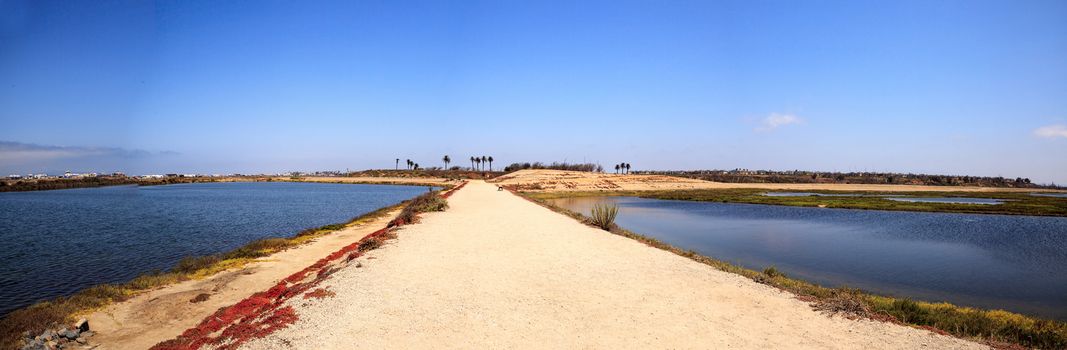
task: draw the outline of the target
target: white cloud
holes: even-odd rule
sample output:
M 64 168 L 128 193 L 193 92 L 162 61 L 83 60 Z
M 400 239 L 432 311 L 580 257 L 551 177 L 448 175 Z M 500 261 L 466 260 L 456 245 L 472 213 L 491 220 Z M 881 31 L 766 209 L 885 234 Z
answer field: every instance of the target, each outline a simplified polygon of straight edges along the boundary
M 119 148 L 93 147 L 72 147 L 41 145 L 5 141 L 0 141 L 0 159 L 6 162 L 29 161 L 43 161 L 59 159 L 98 157 L 137 158 L 151 156 L 151 152 L 140 150 L 131 150 Z M 169 154 L 172 152 L 163 152 L 159 154 Z
M 1067 138 L 1067 125 L 1061 125 L 1051 125 L 1040 127 L 1034 130 L 1034 135 L 1040 137 L 1045 138 L 1049 138 L 1060 137 Z
M 794 124 L 798 124 L 804 122 L 801 118 L 793 114 L 772 113 L 761 121 L 761 126 L 754 129 L 757 131 L 770 131 L 779 128 L 779 127 Z

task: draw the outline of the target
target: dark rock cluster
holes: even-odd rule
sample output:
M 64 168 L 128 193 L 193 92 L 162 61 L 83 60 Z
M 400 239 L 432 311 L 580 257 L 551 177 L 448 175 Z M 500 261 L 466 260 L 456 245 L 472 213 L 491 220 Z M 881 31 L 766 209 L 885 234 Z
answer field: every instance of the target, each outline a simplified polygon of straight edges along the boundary
M 93 332 L 89 330 L 89 325 L 87 319 L 81 319 L 71 327 L 65 327 L 57 329 L 49 328 L 40 334 L 35 336 L 28 331 L 23 333 L 25 344 L 21 350 L 43 350 L 66 349 L 75 349 L 85 347 L 88 343 L 88 338 L 92 336 Z

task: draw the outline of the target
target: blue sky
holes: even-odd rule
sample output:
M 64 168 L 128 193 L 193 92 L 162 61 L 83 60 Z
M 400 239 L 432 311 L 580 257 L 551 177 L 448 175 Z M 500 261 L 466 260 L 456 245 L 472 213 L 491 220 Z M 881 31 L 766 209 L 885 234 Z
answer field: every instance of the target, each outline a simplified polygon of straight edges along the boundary
M 629 162 L 637 169 L 700 169 L 725 168 L 890 171 L 1022 177 L 1067 184 L 1067 1 L 567 1 L 408 2 L 396 1 L 277 2 L 271 1 L 0 1 L 0 172 L 85 171 L 244 173 L 392 167 L 393 158 L 412 159 L 425 166 L 439 165 L 441 156 L 493 155 L 501 165 L 516 161 Z

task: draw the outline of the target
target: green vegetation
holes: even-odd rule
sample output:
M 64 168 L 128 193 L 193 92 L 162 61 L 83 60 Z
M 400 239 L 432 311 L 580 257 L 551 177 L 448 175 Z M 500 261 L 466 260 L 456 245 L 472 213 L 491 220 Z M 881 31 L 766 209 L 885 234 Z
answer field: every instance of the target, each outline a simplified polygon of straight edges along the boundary
M 614 225 L 614 221 L 617 216 L 618 210 L 618 206 L 613 204 L 595 204 L 591 211 L 591 222 L 596 226 L 609 231 Z
M 854 197 L 844 196 L 765 196 L 769 192 L 794 192 L 792 191 L 772 191 L 760 189 L 709 189 L 703 190 L 633 191 L 533 193 L 526 195 L 541 199 L 588 196 L 627 196 L 658 199 L 778 205 L 810 207 L 906 211 L 1022 215 L 1057 216 L 1067 216 L 1067 198 L 1040 196 L 1033 196 L 1028 193 L 1006 192 L 854 192 L 834 191 L 802 191 L 811 193 L 863 195 Z M 894 201 L 881 197 L 887 195 L 916 197 L 958 197 L 1000 199 L 1003 203 L 994 205 L 910 202 Z
M 77 316 L 116 302 L 124 301 L 145 291 L 155 288 L 187 280 L 205 278 L 225 270 L 243 266 L 265 256 L 306 243 L 316 238 L 350 226 L 361 225 L 386 216 L 390 212 L 406 203 L 382 208 L 355 218 L 344 224 L 332 224 L 304 230 L 289 238 L 267 238 L 254 241 L 232 251 L 213 255 L 182 258 L 175 267 L 168 271 L 158 271 L 139 276 L 124 284 L 106 284 L 90 287 L 68 297 L 63 297 L 41 302 L 12 312 L 0 320 L 0 349 L 18 348 L 22 331 L 29 331 L 33 334 L 39 334 L 51 325 L 73 322 Z
M 1001 310 L 983 310 L 957 306 L 946 303 L 932 303 L 870 294 L 851 288 L 829 288 L 803 281 L 789 278 L 773 267 L 769 267 L 762 272 L 745 268 L 670 245 L 659 240 L 641 235 L 613 225 L 609 232 L 632 239 L 653 247 L 665 250 L 726 272 L 738 274 L 759 282 L 793 293 L 800 299 L 811 302 L 814 309 L 831 314 L 841 314 L 847 317 L 860 317 L 915 326 L 948 333 L 956 336 L 974 339 L 1003 348 L 1015 344 L 1032 348 L 1053 349 L 1067 348 L 1067 322 L 1041 319 Z M 575 212 L 555 206 L 528 193 L 521 193 L 537 203 L 592 226 L 596 226 L 592 219 Z

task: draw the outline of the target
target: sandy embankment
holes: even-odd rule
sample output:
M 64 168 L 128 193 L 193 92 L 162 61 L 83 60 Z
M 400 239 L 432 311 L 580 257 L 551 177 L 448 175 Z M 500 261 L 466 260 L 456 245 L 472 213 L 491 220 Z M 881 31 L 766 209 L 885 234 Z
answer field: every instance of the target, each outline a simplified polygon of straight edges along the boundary
M 813 190 L 859 191 L 928 192 L 932 191 L 945 192 L 1051 192 L 1051 190 L 1035 189 L 947 186 L 899 185 L 855 184 L 784 184 L 762 183 L 724 183 L 661 175 L 626 175 L 554 170 L 523 170 L 489 180 L 498 185 L 514 186 L 523 191 L 541 192 L 588 191 L 635 191 L 658 190 L 719 189 L 755 189 L 808 191 Z
M 292 298 L 285 302 L 299 318 L 287 327 L 243 345 L 245 349 L 518 348 L 802 348 L 939 349 L 984 348 L 979 344 L 900 325 L 823 316 L 787 293 L 638 242 L 591 228 L 480 181 L 474 181 L 451 197 L 448 212 L 424 214 L 421 223 L 401 228 L 398 239 L 340 268 L 317 285 L 337 294 L 320 299 Z
M 188 281 L 163 287 L 140 295 L 124 302 L 110 306 L 89 316 L 90 325 L 97 334 L 90 339 L 91 343 L 100 345 L 97 349 L 146 349 L 159 342 L 175 337 L 188 328 L 192 327 L 221 307 L 232 305 L 253 293 L 270 288 L 283 278 L 303 269 L 325 256 L 359 240 L 368 234 L 385 226 L 397 214 L 397 210 L 381 218 L 356 226 L 349 227 L 318 238 L 311 242 L 270 256 L 236 270 L 226 271 L 205 279 Z M 207 300 L 195 303 L 190 301 L 201 294 L 211 295 Z
M 457 185 L 460 181 L 452 181 L 442 178 L 401 177 L 300 177 L 296 180 L 286 177 L 274 177 L 272 181 L 288 181 L 311 182 L 340 183 L 373 184 L 391 184 L 414 185 L 438 186 L 449 185 Z

